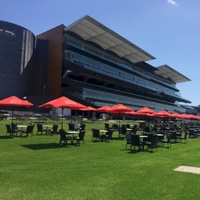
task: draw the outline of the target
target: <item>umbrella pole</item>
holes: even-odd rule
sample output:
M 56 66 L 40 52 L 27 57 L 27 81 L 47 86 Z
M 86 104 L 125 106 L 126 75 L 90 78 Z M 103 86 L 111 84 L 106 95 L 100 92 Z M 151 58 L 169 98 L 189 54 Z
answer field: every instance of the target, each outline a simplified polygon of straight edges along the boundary
M 119 122 L 119 138 L 120 136 L 121 131 L 120 124 L 120 113 L 118 116 L 119 120 L 118 124 Z
M 63 129 L 63 107 L 62 109 L 62 118 L 61 125 L 61 129 Z
M 12 110 L 12 126 L 13 124 L 13 108 Z
M 12 108 L 12 120 L 11 129 L 12 135 L 13 137 L 13 131 L 14 133 L 13 127 L 14 129 L 13 120 L 13 113 L 14 113 Z

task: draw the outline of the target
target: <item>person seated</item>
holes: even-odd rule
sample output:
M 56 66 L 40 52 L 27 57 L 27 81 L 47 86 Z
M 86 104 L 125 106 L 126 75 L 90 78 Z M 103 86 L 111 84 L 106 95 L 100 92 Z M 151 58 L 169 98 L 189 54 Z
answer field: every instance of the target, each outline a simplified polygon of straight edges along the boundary
M 77 125 L 76 119 L 73 119 L 72 124 L 74 125 L 74 129 L 75 131 L 79 130 L 78 123 Z

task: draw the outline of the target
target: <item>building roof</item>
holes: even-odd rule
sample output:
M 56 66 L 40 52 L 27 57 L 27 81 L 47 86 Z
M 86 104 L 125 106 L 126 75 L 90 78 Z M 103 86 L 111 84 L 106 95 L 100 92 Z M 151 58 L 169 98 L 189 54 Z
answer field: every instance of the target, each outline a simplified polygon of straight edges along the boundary
M 66 27 L 65 26 L 65 31 L 69 31 L 74 33 L 80 36 L 86 41 L 92 42 L 97 44 L 103 48 L 104 50 L 108 50 L 113 52 L 122 58 L 127 59 L 133 63 L 155 59 L 154 57 L 124 38 L 105 26 L 94 19 L 87 15 L 70 25 Z
M 159 66 L 155 72 L 158 75 L 162 76 L 162 77 L 171 79 L 174 83 L 179 83 L 188 81 L 192 81 L 190 79 L 178 72 L 167 65 L 161 65 L 163 66 Z

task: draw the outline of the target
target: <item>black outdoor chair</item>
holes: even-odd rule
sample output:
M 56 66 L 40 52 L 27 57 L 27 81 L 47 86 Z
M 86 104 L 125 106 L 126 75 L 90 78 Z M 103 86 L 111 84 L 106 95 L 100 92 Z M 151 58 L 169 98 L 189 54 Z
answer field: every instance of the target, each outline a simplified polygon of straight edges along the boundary
M 118 124 L 114 124 L 113 123 L 112 128 L 114 131 L 118 131 L 119 129 L 119 125 Z
M 193 129 L 189 129 L 189 138 L 195 138 L 197 136 L 195 130 Z
M 13 131 L 12 133 L 11 125 L 10 124 L 6 124 L 6 135 L 10 134 L 8 135 L 13 136 Z
M 18 131 L 17 124 L 12 123 L 11 125 L 12 133 L 17 135 Z
M 126 131 L 127 133 L 126 129 L 126 125 L 124 123 L 121 127 L 120 134 L 121 135 L 125 137 Z
M 84 144 L 85 143 L 84 138 L 86 131 L 84 129 L 80 129 L 79 134 L 78 136 L 73 137 L 73 141 L 74 140 L 78 142 L 76 143 L 80 145 L 81 140 L 83 143 Z
M 86 126 L 86 124 L 85 123 L 81 123 L 80 128 L 80 129 L 85 130 Z
M 172 140 L 175 144 L 176 143 L 178 139 L 176 131 L 172 131 L 170 132 L 171 136 L 171 142 Z
M 170 146 L 171 148 L 171 139 L 172 135 L 170 132 L 166 137 L 166 138 L 160 140 L 159 142 L 162 144 L 167 144 L 168 149 Z
M 144 150 L 144 146 L 147 146 L 148 152 L 150 148 L 152 150 L 155 149 L 156 149 L 157 152 L 157 136 L 152 134 L 149 134 L 148 139 L 148 141 L 143 141 L 142 144 Z
M 131 133 L 127 133 L 125 134 L 126 140 L 125 150 L 126 148 L 127 150 L 127 145 L 130 145 L 130 149 L 131 147 Z
M 70 131 L 74 131 L 75 129 L 74 124 L 72 123 L 68 123 L 68 130 Z
M 105 130 L 109 129 L 109 123 L 105 123 L 104 126 L 105 126 Z
M 37 124 L 37 134 L 40 134 L 38 133 L 42 134 L 44 134 L 42 133 L 47 131 L 43 129 L 43 125 L 41 124 Z
M 135 125 L 132 127 L 132 131 L 130 131 L 134 134 L 136 134 L 138 129 L 137 125 Z
M 93 128 L 92 129 L 92 139 L 94 143 L 94 141 L 98 141 L 102 140 L 102 137 L 101 137 L 99 129 Z
M 65 146 L 67 143 L 67 141 L 72 141 L 72 140 L 71 136 L 66 136 L 66 135 L 65 131 L 61 129 L 59 133 L 60 135 L 60 137 L 59 144 L 62 145 L 64 141 Z
M 27 138 L 28 135 L 31 135 L 32 137 L 33 133 L 34 125 L 28 125 L 25 131 L 22 131 L 21 133 L 23 136 L 23 132 Z
M 53 124 L 53 126 L 51 130 L 48 130 L 48 133 L 51 134 L 57 134 L 58 132 L 58 124 Z
M 104 138 L 105 136 L 105 141 L 110 142 L 112 140 L 113 130 L 114 129 L 109 128 L 107 129 L 108 133 L 107 131 L 105 135 Z
M 132 147 L 134 147 L 134 151 L 135 151 L 137 146 L 138 149 L 136 150 L 141 150 L 141 148 L 142 144 L 140 140 L 140 136 L 139 135 L 131 134 L 131 143 L 130 148 L 131 146 L 130 150 L 132 153 Z

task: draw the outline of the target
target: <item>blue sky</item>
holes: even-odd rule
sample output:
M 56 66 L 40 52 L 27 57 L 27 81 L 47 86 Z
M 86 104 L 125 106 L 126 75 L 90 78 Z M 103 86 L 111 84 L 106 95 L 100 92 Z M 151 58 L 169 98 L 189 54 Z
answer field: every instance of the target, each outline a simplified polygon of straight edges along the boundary
M 193 81 L 177 84 L 177 88 L 181 91 L 181 96 L 193 102 L 189 105 L 195 106 L 200 105 L 200 96 L 199 92 L 200 82 L 200 73 L 198 69 L 200 62 L 199 48 L 200 46 L 200 0 L 128 0 L 124 1 L 114 0 L 102 0 L 100 1 L 88 0 L 18 0 L 6 0 L 1 2 L 0 20 L 11 22 L 22 26 L 30 30 L 36 35 L 61 24 L 69 25 L 85 15 L 89 15 L 98 21 L 127 39 L 147 52 L 156 58 L 148 63 L 156 67 L 164 64 L 168 65 L 192 80 Z

